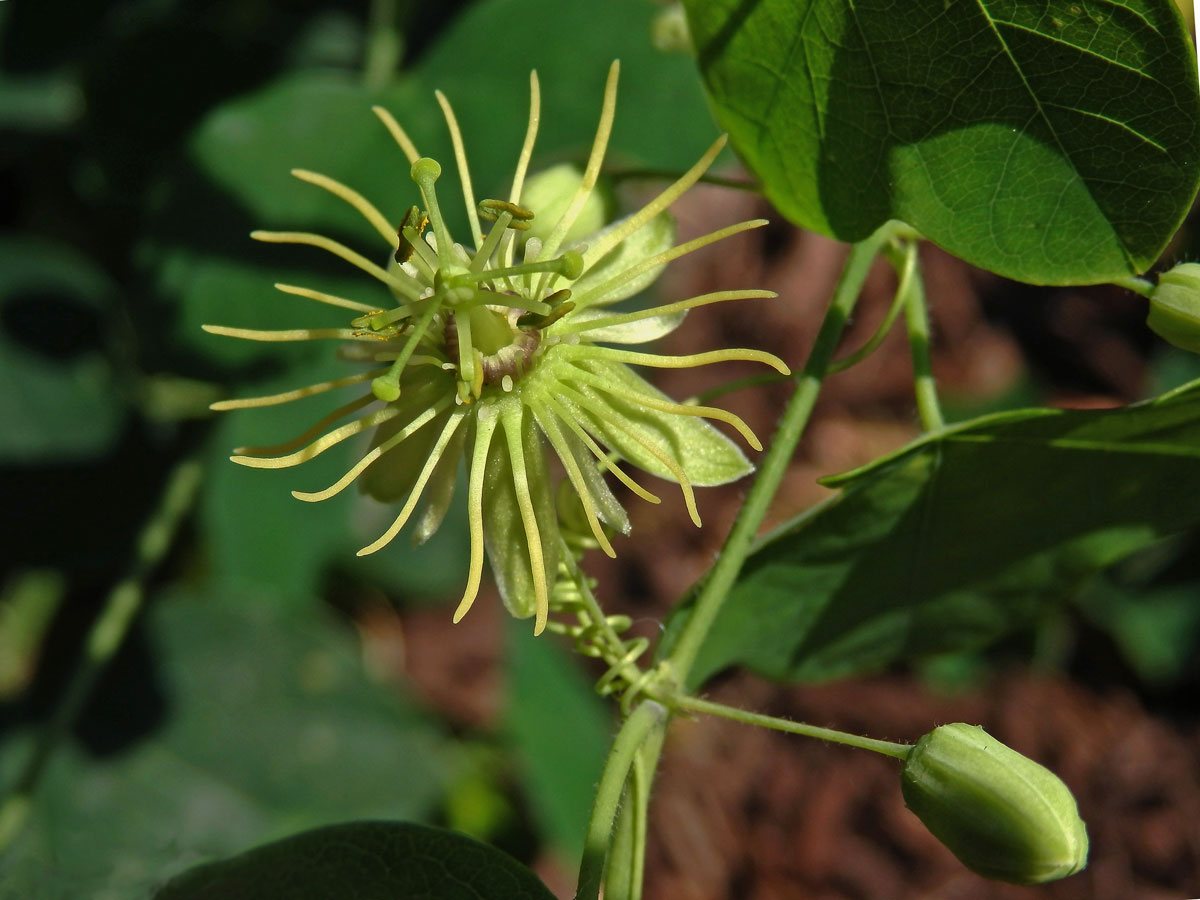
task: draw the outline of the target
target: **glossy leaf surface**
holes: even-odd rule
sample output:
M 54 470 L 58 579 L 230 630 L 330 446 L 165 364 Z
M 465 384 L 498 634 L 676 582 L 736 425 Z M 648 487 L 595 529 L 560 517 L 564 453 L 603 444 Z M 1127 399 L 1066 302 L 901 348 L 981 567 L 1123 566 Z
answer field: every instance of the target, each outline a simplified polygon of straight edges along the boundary
M 1068 597 L 1087 577 L 1155 540 L 1200 523 L 1200 385 L 1194 384 L 1149 403 L 1109 411 L 1024 410 L 984 417 L 921 440 L 865 468 L 826 481 L 842 492 L 771 533 L 751 556 L 700 652 L 692 683 L 739 663 L 774 679 L 814 680 L 851 675 L 923 655 L 978 646 L 1028 621 L 1039 612 Z M 665 647 L 669 646 L 688 610 L 686 604 L 670 622 Z
M 975 3 L 893 3 L 886 0 L 686 0 L 699 64 L 719 120 L 775 205 L 794 222 L 845 241 L 860 241 L 888 219 L 902 219 L 957 256 L 1010 277 L 1037 283 L 1091 283 L 1143 271 L 1155 261 L 1191 204 L 1200 174 L 1200 113 L 1194 51 L 1170 0 L 1055 0 L 1049 3 L 991 0 Z
M 375 900 L 554 900 L 537 876 L 500 851 L 462 835 L 440 829 L 403 822 L 357 822 L 324 827 L 263 846 L 226 861 L 204 865 L 180 877 L 155 895 L 155 900 L 325 900 L 335 897 Z

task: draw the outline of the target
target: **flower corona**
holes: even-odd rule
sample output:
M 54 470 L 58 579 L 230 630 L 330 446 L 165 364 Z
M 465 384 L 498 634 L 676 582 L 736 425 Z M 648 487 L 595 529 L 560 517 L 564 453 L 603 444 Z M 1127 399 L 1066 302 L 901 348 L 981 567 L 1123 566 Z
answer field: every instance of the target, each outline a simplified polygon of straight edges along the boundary
M 786 364 L 764 351 L 730 349 L 673 357 L 611 346 L 649 342 L 674 330 L 689 309 L 729 300 L 773 297 L 764 290 L 720 291 L 633 312 L 610 308 L 648 288 L 669 261 L 736 233 L 766 224 L 760 220 L 737 223 L 678 245 L 668 207 L 702 176 L 725 143 L 719 138 L 691 169 L 637 212 L 606 225 L 597 185 L 615 112 L 618 64 L 610 68 L 597 134 L 583 172 L 560 167 L 526 178 L 540 116 L 540 88 L 533 72 L 528 128 L 507 199 L 475 200 L 459 125 L 446 98 L 437 94 L 452 140 L 471 236 L 469 246 L 452 240 L 436 189 L 443 167 L 420 154 L 396 120 L 380 106 L 373 109 L 404 153 L 421 198 L 394 224 L 358 192 L 322 174 L 293 169 L 294 176 L 337 195 L 360 213 L 391 247 L 384 267 L 330 238 L 302 232 L 254 232 L 260 241 L 312 245 L 333 253 L 386 285 L 396 304 L 384 310 L 307 288 L 276 284 L 281 291 L 352 311 L 348 328 L 272 331 L 205 325 L 212 333 L 253 340 L 343 339 L 350 342 L 343 355 L 368 367 L 362 372 L 280 394 L 215 403 L 216 410 L 266 406 L 367 383 L 371 389 L 332 412 L 295 440 L 275 448 L 243 448 L 232 460 L 254 468 L 295 466 L 360 433 L 371 432 L 370 447 L 341 478 L 321 491 L 292 493 L 306 502 L 327 499 L 355 482 L 378 501 L 402 504 L 390 527 L 358 554 L 374 553 L 393 539 L 417 515 L 413 537 L 420 544 L 438 529 L 451 501 L 460 457 L 467 460 L 467 503 L 471 545 L 467 583 L 454 620 L 464 616 L 478 593 L 486 551 L 505 604 L 514 615 L 535 618 L 535 633 L 545 628 L 557 567 L 565 546 L 548 451 L 556 456 L 595 545 L 615 556 L 609 532 L 629 533 L 628 516 L 602 476 L 607 471 L 643 500 L 659 500 L 626 471 L 625 463 L 680 484 L 692 520 L 700 524 L 692 487 L 726 483 L 752 469 L 739 449 L 705 420 L 725 421 L 757 450 L 760 443 L 741 419 L 725 410 L 671 401 L 629 366 L 680 368 L 732 360 L 759 361 L 787 374 Z

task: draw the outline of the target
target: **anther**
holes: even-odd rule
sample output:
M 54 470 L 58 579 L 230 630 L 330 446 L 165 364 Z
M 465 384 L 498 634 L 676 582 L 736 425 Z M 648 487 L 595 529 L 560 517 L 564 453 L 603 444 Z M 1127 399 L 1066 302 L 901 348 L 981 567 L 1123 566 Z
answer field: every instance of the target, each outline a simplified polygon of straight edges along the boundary
M 486 199 L 479 202 L 477 209 L 480 217 L 489 221 L 497 221 L 503 213 L 507 213 L 512 217 L 508 227 L 518 230 L 528 230 L 530 221 L 535 217 L 533 212 L 510 202 L 492 199 Z
M 394 256 L 396 262 L 401 264 L 408 261 L 412 256 L 415 249 L 413 241 L 419 237 L 429 223 L 429 217 L 414 205 L 409 208 L 397 231 L 398 241 L 398 247 Z M 414 232 L 411 239 L 406 231 Z
M 568 288 L 557 291 L 545 298 L 544 302 L 551 307 L 551 311 L 545 315 L 534 312 L 526 313 L 517 319 L 516 324 L 521 329 L 544 329 L 573 310 L 576 304 L 570 300 L 571 292 Z

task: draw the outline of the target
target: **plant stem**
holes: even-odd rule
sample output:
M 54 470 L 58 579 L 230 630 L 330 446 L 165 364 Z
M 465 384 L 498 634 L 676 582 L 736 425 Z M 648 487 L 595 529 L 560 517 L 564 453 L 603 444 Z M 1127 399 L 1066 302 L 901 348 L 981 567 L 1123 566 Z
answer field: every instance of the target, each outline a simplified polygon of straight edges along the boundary
M 177 464 L 169 476 L 158 507 L 140 532 L 133 563 L 127 576 L 113 587 L 99 616 L 89 631 L 82 660 L 35 745 L 27 764 L 0 808 L 0 854 L 14 841 L 31 807 L 33 793 L 61 738 L 71 727 L 101 674 L 116 653 L 143 603 L 145 582 L 167 552 L 184 517 L 191 508 L 201 479 L 202 467 L 197 460 L 188 458 Z
M 677 684 L 684 685 L 701 646 L 742 566 L 811 414 L 824 377 L 873 260 L 881 247 L 901 229 L 908 229 L 901 223 L 889 221 L 868 238 L 852 247 L 824 320 L 803 370 L 797 377 L 797 385 L 744 504 L 719 556 L 699 592 L 690 617 L 667 655 Z
M 1124 288 L 1134 292 L 1144 297 L 1149 298 L 1156 286 L 1154 283 L 1144 278 L 1136 276 L 1126 276 L 1112 281 L 1113 284 Z
M 906 305 L 906 318 L 914 376 L 914 388 L 918 411 L 923 427 L 926 431 L 938 431 L 945 425 L 931 368 L 929 325 L 924 284 L 919 262 L 916 258 L 916 247 L 914 242 L 908 246 L 911 255 L 912 277 L 908 284 L 908 295 Z
M 909 286 L 912 279 L 916 261 L 916 241 L 908 243 L 908 250 L 902 264 L 893 259 L 893 263 L 896 267 L 899 279 L 893 301 L 880 325 L 864 345 L 850 355 L 831 363 L 827 371 L 827 375 L 836 374 L 852 367 L 874 352 L 882 344 L 905 305 L 909 294 Z
M 619 801 L 625 788 L 627 778 L 639 749 L 654 732 L 665 730 L 668 716 L 666 708 L 655 701 L 647 700 L 639 704 L 622 724 L 610 749 L 598 787 L 589 821 L 584 850 L 580 868 L 576 900 L 597 900 L 605 868 L 605 864 Z
M 671 701 L 671 705 L 675 708 L 714 715 L 741 722 L 828 741 L 861 749 L 868 750 L 899 759 L 906 759 L 913 745 L 873 739 L 835 730 L 751 712 L 687 695 L 681 695 Z
M 910 226 L 895 221 L 883 224 L 873 235 L 852 247 L 804 369 L 796 376 L 797 385 L 757 477 L 719 556 L 698 595 L 691 615 L 677 641 L 666 650 L 666 659 L 675 683 L 684 685 L 700 649 L 748 553 L 811 414 L 825 374 L 875 256 L 890 239 L 912 234 Z M 636 756 L 642 768 L 642 779 L 647 785 L 657 767 L 668 718 L 666 707 L 652 700 L 643 700 L 624 721 L 610 750 L 592 808 L 575 900 L 597 900 L 619 800 Z M 648 790 L 635 792 L 631 802 L 640 805 L 648 802 Z M 640 891 L 640 865 L 637 877 L 627 880 L 632 895 Z M 644 852 L 644 841 L 637 841 L 641 846 L 630 853 Z M 623 863 L 626 852 L 618 848 Z

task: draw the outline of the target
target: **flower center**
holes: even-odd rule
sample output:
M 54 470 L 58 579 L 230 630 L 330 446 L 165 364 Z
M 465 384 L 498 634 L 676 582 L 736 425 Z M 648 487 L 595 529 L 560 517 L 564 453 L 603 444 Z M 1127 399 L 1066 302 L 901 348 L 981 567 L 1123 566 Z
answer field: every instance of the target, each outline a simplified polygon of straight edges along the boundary
M 524 310 L 501 307 L 479 306 L 465 313 L 469 321 L 472 345 L 479 355 L 476 359 L 482 383 L 488 385 L 504 385 L 506 390 L 511 389 L 511 381 L 520 379 L 530 370 L 534 354 L 541 342 L 541 331 L 535 327 L 528 328 L 517 326 Z M 445 335 L 447 353 L 453 358 L 459 354 L 459 328 L 455 317 L 464 313 L 457 313 L 447 319 Z

